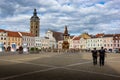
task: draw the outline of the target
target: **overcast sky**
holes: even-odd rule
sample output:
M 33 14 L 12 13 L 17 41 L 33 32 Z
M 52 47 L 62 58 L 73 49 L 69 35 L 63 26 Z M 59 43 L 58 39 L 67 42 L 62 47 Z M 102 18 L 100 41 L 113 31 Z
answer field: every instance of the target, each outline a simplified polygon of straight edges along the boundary
M 56 31 L 63 32 L 64 30 L 64 26 L 67 25 L 68 27 L 69 33 L 72 35 L 79 35 L 84 32 L 88 32 L 89 34 L 106 33 L 120 33 L 120 0 L 0 0 L 0 29 L 4 29 L 8 30 L 29 32 L 30 24 L 30 19 L 33 14 L 34 7 L 35 9 L 36 7 L 38 14 L 38 15 L 40 18 L 40 35 L 43 36 L 48 29 L 54 30 Z

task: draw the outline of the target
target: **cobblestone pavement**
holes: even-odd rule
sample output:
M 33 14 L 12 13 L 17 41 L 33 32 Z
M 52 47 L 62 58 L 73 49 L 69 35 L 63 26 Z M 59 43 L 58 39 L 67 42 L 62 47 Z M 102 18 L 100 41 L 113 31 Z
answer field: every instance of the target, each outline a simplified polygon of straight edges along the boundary
M 47 53 L 43 52 L 45 53 L 33 54 L 24 53 L 26 54 L 8 53 L 0 53 L 0 80 L 108 80 L 120 80 L 120 54 L 111 53 L 107 53 L 107 55 L 105 61 L 105 66 L 100 67 L 99 64 L 95 66 L 92 64 L 92 60 L 91 53 L 82 52 L 76 53 L 55 53 L 49 52 L 51 53 Z

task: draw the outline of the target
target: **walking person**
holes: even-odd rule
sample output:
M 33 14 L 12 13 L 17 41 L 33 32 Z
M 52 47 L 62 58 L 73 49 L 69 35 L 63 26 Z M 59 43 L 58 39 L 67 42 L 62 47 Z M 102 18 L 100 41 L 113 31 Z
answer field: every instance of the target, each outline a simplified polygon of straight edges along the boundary
M 22 54 L 23 52 L 23 47 L 21 45 L 19 48 L 19 54 Z
M 99 51 L 99 62 L 100 66 L 104 66 L 105 57 L 106 53 L 105 55 L 105 50 L 102 46 L 101 49 Z
M 93 63 L 93 65 L 97 65 L 97 58 L 98 56 L 96 48 L 95 47 L 93 51 L 92 49 L 92 51 Z

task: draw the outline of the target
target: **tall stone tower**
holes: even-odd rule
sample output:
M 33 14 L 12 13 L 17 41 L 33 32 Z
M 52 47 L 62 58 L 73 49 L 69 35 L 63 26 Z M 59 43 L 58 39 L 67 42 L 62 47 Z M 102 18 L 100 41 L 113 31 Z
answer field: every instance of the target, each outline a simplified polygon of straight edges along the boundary
M 63 33 L 64 39 L 64 41 L 68 41 L 69 37 L 68 30 L 67 31 L 67 26 L 65 26 L 64 35 Z
M 69 49 L 69 42 L 68 41 L 70 34 L 68 34 L 67 26 L 65 26 L 64 35 L 63 33 L 64 39 L 62 45 L 62 49 L 66 50 Z
M 37 12 L 35 8 L 33 14 L 33 15 L 30 20 L 30 33 L 34 34 L 36 37 L 39 37 L 39 33 L 40 21 L 39 23 L 40 20 L 38 16 L 37 17 Z

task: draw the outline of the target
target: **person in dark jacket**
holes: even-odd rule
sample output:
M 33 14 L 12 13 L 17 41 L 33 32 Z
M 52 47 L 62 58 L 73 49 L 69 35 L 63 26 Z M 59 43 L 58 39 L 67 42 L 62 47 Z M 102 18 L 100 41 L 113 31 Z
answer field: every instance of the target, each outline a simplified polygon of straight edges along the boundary
M 101 49 L 99 51 L 99 62 L 100 66 L 104 66 L 105 57 L 106 53 L 105 55 L 105 50 L 102 46 Z
M 93 51 L 92 49 L 92 51 L 93 63 L 95 65 L 97 65 L 97 58 L 98 56 L 96 48 L 95 47 Z
M 22 54 L 23 52 L 23 47 L 21 45 L 19 48 L 19 54 Z

